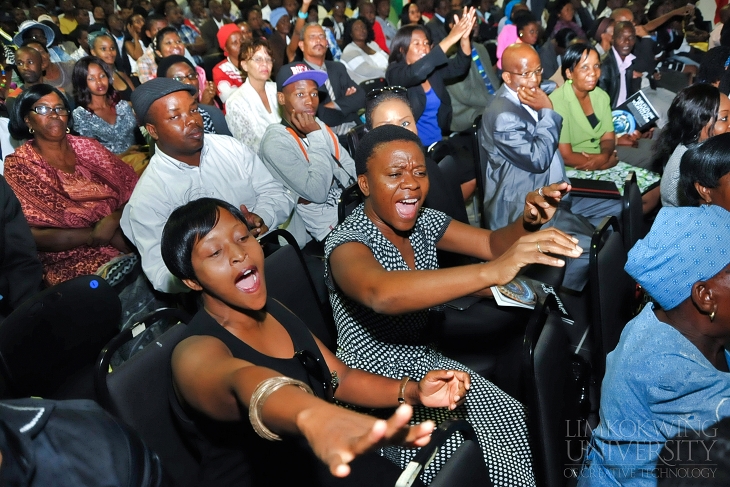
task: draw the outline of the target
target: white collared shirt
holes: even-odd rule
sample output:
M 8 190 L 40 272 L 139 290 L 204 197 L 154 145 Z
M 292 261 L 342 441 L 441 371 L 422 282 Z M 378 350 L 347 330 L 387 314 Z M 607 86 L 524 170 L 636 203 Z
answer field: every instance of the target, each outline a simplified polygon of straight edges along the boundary
M 218 198 L 238 207 L 244 203 L 249 211 L 260 216 L 270 229 L 274 229 L 287 220 L 294 206 L 293 196 L 280 182 L 273 178 L 256 153 L 232 137 L 206 133 L 199 166 L 192 166 L 170 157 L 158 148 L 135 188 L 123 211 L 121 226 L 125 235 L 133 242 L 140 252 L 143 270 L 156 290 L 171 293 L 186 291 L 187 287 L 168 270 L 162 259 L 160 246 L 163 228 L 172 211 L 190 201 L 203 197 Z
M 520 101 L 517 93 L 504 83 L 503 87 L 504 86 L 507 91 L 518 104 L 528 111 L 533 118 L 536 123 L 539 119 L 539 115 L 537 111 L 525 104 Z

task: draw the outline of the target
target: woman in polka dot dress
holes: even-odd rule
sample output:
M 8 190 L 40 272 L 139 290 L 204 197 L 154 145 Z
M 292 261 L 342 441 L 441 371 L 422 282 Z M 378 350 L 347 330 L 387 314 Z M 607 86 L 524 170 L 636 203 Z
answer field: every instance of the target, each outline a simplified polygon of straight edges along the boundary
M 521 268 L 532 263 L 560 266 L 565 262 L 547 253 L 576 257 L 582 252 L 574 239 L 556 229 L 539 230 L 540 226 L 551 218 L 562 195 L 569 189 L 567 183 L 555 184 L 527 194 L 523 220 L 493 232 L 460 223 L 437 211 L 421 207 L 429 186 L 425 165 L 425 151 L 416 135 L 398 126 L 384 125 L 368 133 L 361 142 L 355 157 L 359 185 L 366 199 L 326 240 L 326 279 L 338 329 L 338 357 L 350 366 L 394 378 L 410 377 L 417 380 L 433 368 L 459 369 L 473 374 L 466 402 L 455 410 L 414 408 L 414 421 L 431 419 L 439 423 L 450 417 L 465 418 L 473 425 L 479 437 L 492 482 L 499 486 L 526 486 L 535 484 L 528 441 L 524 407 L 498 388 L 463 365 L 442 355 L 433 345 L 427 329 L 428 309 L 464 295 L 486 295 L 490 286 L 508 283 Z M 490 262 L 446 269 L 437 269 L 436 248 L 473 256 Z M 462 440 L 453 437 L 422 476 L 428 484 Z M 382 454 L 404 467 L 415 454 L 415 449 L 383 448 Z

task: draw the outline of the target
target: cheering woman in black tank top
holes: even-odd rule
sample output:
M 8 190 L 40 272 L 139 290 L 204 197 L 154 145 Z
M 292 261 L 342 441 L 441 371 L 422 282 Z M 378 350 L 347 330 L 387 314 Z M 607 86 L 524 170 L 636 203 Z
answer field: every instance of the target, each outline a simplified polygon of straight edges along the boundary
M 188 326 L 187 336 L 174 350 L 171 363 L 173 380 L 170 397 L 173 410 L 202 456 L 202 469 L 198 485 L 382 485 L 393 484 L 400 472 L 397 466 L 369 451 L 384 444 L 425 445 L 434 426 L 431 422 L 409 427 L 411 408 L 404 404 L 385 422 L 333 404 L 334 400 L 370 408 L 394 408 L 400 403 L 453 408 L 462 404 L 471 382 L 468 373 L 442 370 L 429 372 L 421 381 L 391 379 L 347 367 L 308 331 L 305 324 L 277 301 L 267 298 L 263 254 L 259 243 L 249 233 L 245 218 L 237 208 L 218 200 L 203 197 L 173 211 L 162 234 L 162 256 L 170 271 L 194 291 L 201 291 L 204 305 Z M 281 436 L 285 441 L 268 441 Z

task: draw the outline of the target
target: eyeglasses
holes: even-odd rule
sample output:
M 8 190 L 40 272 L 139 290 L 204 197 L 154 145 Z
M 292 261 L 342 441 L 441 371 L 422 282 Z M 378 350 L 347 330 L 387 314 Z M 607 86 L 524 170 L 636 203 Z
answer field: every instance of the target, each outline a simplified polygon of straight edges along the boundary
M 39 115 L 44 116 L 54 112 L 57 116 L 67 116 L 70 112 L 64 107 L 51 107 L 43 105 L 39 105 L 30 109 Z
M 274 60 L 270 57 L 263 57 L 258 56 L 250 58 L 250 62 L 251 61 L 258 65 L 263 64 L 272 64 Z
M 334 392 L 339 384 L 336 372 L 331 372 L 331 377 L 326 377 L 324 370 L 328 370 L 326 364 L 323 366 L 319 358 L 318 358 L 311 352 L 307 350 L 303 350 L 296 352 L 294 356 L 298 359 L 304 368 L 308 375 L 312 376 L 316 381 L 322 384 L 323 390 L 327 399 L 333 401 L 334 399 Z
M 399 95 L 407 95 L 407 89 L 401 86 L 389 86 L 373 90 L 367 93 L 366 100 L 370 101 L 375 99 L 381 95 L 387 92 Z
M 543 67 L 539 67 L 535 70 L 522 73 L 509 72 L 509 73 L 522 78 L 525 79 L 529 79 L 533 77 L 533 76 L 538 77 L 543 73 Z
M 191 74 L 184 76 L 173 76 L 172 79 L 179 82 L 183 82 L 183 84 L 185 80 L 189 80 L 193 81 L 198 79 L 198 74 L 196 73 L 191 73 Z

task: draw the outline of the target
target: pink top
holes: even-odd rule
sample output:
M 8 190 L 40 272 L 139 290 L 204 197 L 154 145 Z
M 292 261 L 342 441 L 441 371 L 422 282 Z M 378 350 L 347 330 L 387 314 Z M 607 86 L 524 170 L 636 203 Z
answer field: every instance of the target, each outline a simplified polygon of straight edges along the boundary
M 497 67 L 502 70 L 501 58 L 504 51 L 509 45 L 521 42 L 518 35 L 516 26 L 513 24 L 507 24 L 502 29 L 497 38 Z

